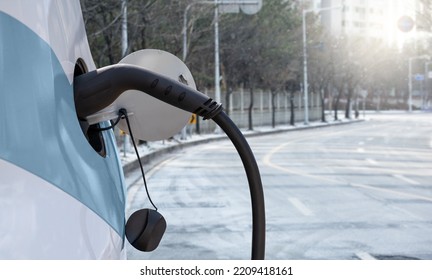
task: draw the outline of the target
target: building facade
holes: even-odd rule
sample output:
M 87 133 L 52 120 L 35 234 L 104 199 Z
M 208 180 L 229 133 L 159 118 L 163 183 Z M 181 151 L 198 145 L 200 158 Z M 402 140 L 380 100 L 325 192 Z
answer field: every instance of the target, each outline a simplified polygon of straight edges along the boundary
M 402 31 L 398 26 L 398 22 L 403 16 L 407 16 L 415 22 L 421 10 L 423 14 L 427 14 L 426 8 L 429 6 L 421 4 L 427 0 L 328 0 L 322 0 L 320 1 L 314 1 L 314 6 L 318 6 L 322 8 L 331 7 L 340 7 L 321 12 L 321 20 L 324 27 L 331 35 L 337 37 L 344 36 L 348 38 L 355 38 L 383 43 L 389 46 L 396 46 L 401 47 L 404 42 L 418 37 L 420 31 L 416 29 L 418 25 L 414 25 L 412 30 L 408 32 Z

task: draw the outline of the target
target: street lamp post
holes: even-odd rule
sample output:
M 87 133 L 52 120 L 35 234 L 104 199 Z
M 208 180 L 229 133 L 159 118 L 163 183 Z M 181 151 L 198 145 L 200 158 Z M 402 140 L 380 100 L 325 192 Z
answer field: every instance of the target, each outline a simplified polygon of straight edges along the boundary
M 307 46 L 306 23 L 306 17 L 307 13 L 315 12 L 316 13 L 323 11 L 342 8 L 342 6 L 330 6 L 332 7 L 327 7 L 316 9 L 309 9 L 303 10 L 302 17 L 303 42 L 303 68 L 304 68 L 303 72 L 304 84 L 303 82 L 304 102 L 304 124 L 308 125 L 309 124 L 308 91 L 308 82 L 307 59 Z
M 306 15 L 309 11 L 310 12 L 314 10 L 303 10 L 302 22 L 303 36 L 303 64 L 304 68 L 303 71 L 304 71 L 303 75 L 304 81 L 303 85 L 304 99 L 304 122 L 306 125 L 310 123 L 308 118 L 309 114 L 308 109 L 308 83 L 307 62 L 307 52 L 306 31 Z
M 430 57 L 426 55 L 421 55 L 423 56 L 419 56 L 411 57 L 409 58 L 408 69 L 408 88 L 409 92 L 408 107 L 409 112 L 412 112 L 412 61 L 418 59 L 424 59 L 429 60 L 430 58 Z
M 429 62 L 425 62 L 425 75 L 424 86 L 424 90 L 422 100 L 422 105 L 423 109 L 425 109 L 427 105 L 427 100 L 429 93 L 429 84 L 428 80 L 430 79 L 429 76 L 429 65 L 432 64 L 432 62 L 428 61 Z
M 122 16 L 121 27 L 121 41 L 122 53 L 122 57 L 125 57 L 127 53 L 128 47 L 128 36 L 127 15 L 127 0 L 122 0 L 121 7 Z M 128 134 L 125 133 L 123 137 L 123 156 L 126 157 L 127 153 L 130 149 L 130 142 Z
M 221 78 L 220 77 L 220 70 L 219 43 L 219 11 L 218 7 L 220 1 L 216 0 L 214 1 L 215 7 L 214 15 L 215 21 L 214 25 L 215 39 L 214 43 L 215 51 L 215 101 L 219 103 L 221 103 L 221 99 L 220 82 Z

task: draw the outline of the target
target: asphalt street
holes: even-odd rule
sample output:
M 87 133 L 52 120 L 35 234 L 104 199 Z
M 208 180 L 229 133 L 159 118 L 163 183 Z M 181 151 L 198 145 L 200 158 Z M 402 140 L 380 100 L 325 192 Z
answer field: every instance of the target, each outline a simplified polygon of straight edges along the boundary
M 301 260 L 320 259 L 432 259 L 432 114 L 375 114 L 367 121 L 353 124 L 295 131 L 247 138 L 259 164 L 265 193 L 267 221 L 267 259 L 294 259 Z M 227 139 L 185 149 L 168 155 L 147 172 L 147 181 L 152 199 L 166 219 L 169 226 L 160 245 L 155 251 L 148 253 L 138 252 L 128 244 L 128 259 L 250 259 L 251 241 L 251 211 L 249 191 L 243 167 L 236 151 Z M 129 187 L 128 196 L 129 204 L 128 215 L 140 207 L 150 207 L 142 182 L 138 181 Z

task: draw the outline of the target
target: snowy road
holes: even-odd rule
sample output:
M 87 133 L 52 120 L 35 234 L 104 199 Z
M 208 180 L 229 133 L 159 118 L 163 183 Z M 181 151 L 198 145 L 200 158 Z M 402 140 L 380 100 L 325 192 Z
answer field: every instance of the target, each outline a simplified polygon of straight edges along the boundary
M 372 116 L 370 120 L 360 123 L 247 138 L 259 163 L 265 192 L 267 217 L 267 259 L 432 259 L 432 114 L 387 114 Z M 186 149 L 169 156 L 147 173 L 147 180 L 152 198 L 167 220 L 168 229 L 158 249 L 150 253 L 141 253 L 129 247 L 128 258 L 133 259 L 248 259 L 250 255 L 251 232 L 250 197 L 245 175 L 239 157 L 229 141 L 219 141 Z M 129 189 L 129 213 L 140 207 L 150 207 L 142 183 L 139 181 Z

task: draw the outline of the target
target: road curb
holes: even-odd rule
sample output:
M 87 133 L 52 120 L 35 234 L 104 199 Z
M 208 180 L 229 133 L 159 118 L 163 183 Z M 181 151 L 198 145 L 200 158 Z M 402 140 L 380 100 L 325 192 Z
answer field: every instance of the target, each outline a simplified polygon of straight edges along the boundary
M 190 147 L 197 145 L 228 139 L 224 133 L 223 135 L 215 135 L 210 137 L 187 142 L 178 142 L 178 144 L 168 146 L 154 151 L 140 157 L 142 164 L 147 164 L 156 159 L 161 157 L 166 154 L 174 152 Z M 346 125 L 365 121 L 362 119 L 354 119 L 356 120 L 343 121 L 327 123 L 315 123 L 314 125 L 304 126 L 297 126 L 286 128 L 276 129 L 265 131 L 260 131 L 244 132 L 244 136 L 247 138 L 252 137 L 268 135 L 301 130 L 322 128 L 331 126 L 342 125 Z M 125 175 L 126 175 L 140 167 L 138 160 L 134 160 L 123 165 L 123 170 Z

